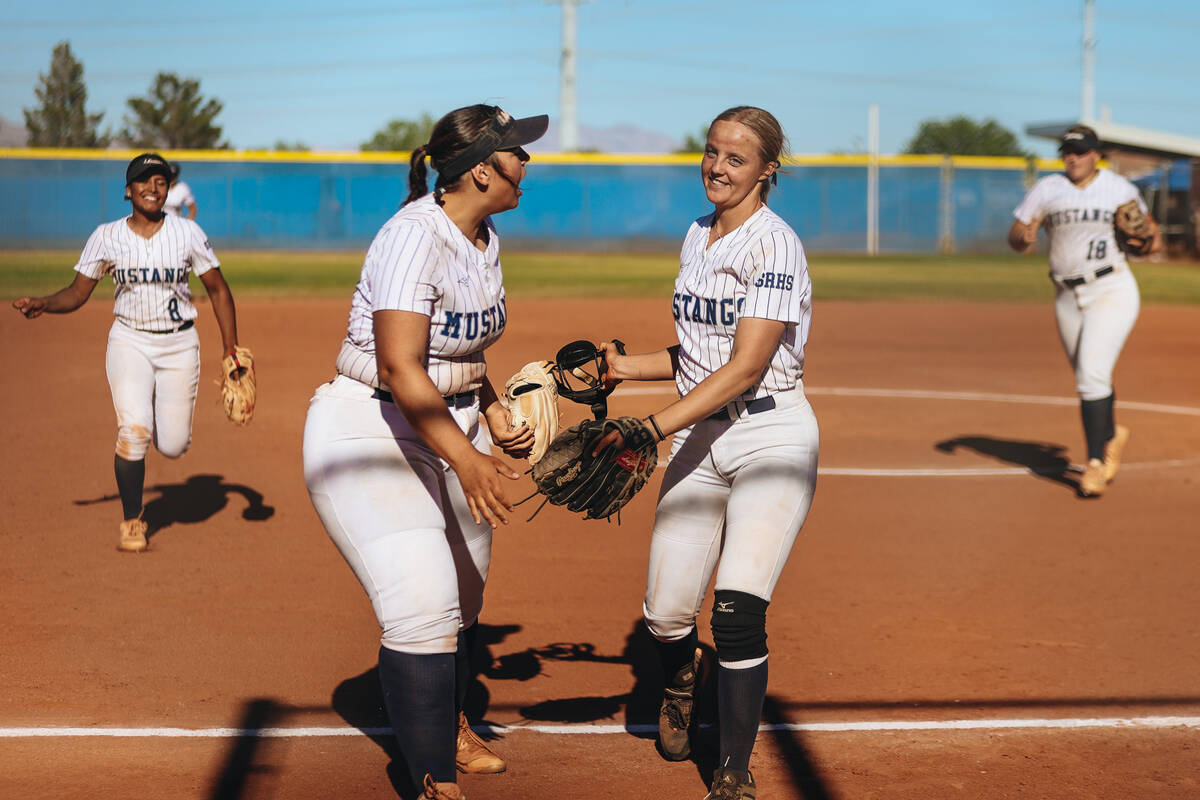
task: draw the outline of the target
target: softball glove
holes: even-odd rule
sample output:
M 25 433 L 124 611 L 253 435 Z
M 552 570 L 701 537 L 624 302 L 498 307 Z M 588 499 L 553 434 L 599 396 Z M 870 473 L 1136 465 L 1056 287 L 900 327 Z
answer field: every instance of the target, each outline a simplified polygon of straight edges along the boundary
M 560 416 L 557 385 L 550 371 L 554 366 L 554 361 L 537 361 L 527 364 L 507 381 L 503 397 L 511 415 L 511 428 L 515 430 L 526 424 L 534 431 L 534 447 L 526 458 L 533 466 L 539 462 L 558 433 L 560 425 Z
M 1114 212 L 1114 234 L 1118 247 L 1126 253 L 1139 256 L 1148 254 L 1153 245 L 1154 238 L 1152 226 L 1134 198 L 1119 206 Z
M 565 430 L 551 442 L 545 454 L 532 469 L 532 478 L 547 503 L 562 506 L 573 512 L 584 512 L 584 519 L 606 519 L 619 512 L 646 483 L 657 464 L 657 437 L 639 418 L 622 417 L 617 419 L 586 420 Z M 608 445 L 593 458 L 591 454 L 596 441 L 613 430 L 619 431 L 624 439 L 621 445 Z
M 221 391 L 221 398 L 224 411 L 229 420 L 240 425 L 248 424 L 251 420 L 254 412 L 256 400 L 256 381 L 253 356 L 250 349 L 237 345 L 221 362 L 222 374 L 218 381 Z

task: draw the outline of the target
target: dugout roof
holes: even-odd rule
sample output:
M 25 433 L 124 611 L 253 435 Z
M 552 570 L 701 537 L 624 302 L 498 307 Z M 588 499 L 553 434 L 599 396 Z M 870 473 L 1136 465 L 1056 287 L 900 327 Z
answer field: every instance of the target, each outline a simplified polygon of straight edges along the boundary
M 1154 156 L 1175 159 L 1182 157 L 1200 158 L 1200 139 L 1103 121 L 1085 121 L 1081 123 L 1067 122 L 1028 125 L 1025 130 L 1028 135 L 1049 138 L 1057 141 L 1067 129 L 1076 124 L 1086 124 L 1096 131 L 1103 146 Z

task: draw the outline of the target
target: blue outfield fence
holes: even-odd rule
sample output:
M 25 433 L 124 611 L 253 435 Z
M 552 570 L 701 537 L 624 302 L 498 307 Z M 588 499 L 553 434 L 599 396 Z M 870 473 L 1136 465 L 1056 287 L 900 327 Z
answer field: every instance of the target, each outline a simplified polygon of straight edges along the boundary
M 210 151 L 174 154 L 199 205 L 198 221 L 217 248 L 362 249 L 408 194 L 406 154 L 244 154 Z M 699 181 L 698 156 L 643 157 L 536 155 L 525 179 L 520 207 L 496 219 L 507 243 L 547 249 L 594 249 L 614 247 L 677 247 L 691 221 L 709 210 Z M 1001 252 L 1015 208 L 1031 179 L 1023 159 L 892 157 L 879 158 L 879 249 L 883 252 Z M 36 151 L 13 149 L 0 152 L 0 248 L 79 248 L 96 225 L 128 214 L 122 177 L 131 151 Z M 865 251 L 869 165 L 865 155 L 791 158 L 771 195 L 770 206 L 793 226 L 810 251 Z M 1055 169 L 1055 162 L 1042 162 L 1039 169 Z

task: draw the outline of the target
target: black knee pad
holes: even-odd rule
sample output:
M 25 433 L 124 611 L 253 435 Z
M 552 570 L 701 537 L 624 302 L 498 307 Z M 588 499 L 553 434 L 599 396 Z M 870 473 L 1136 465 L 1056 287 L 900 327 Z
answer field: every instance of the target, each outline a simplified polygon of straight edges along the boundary
M 717 590 L 715 594 L 711 625 L 718 659 L 725 662 L 733 662 L 765 657 L 768 652 L 766 643 L 765 618 L 768 601 L 744 592 L 728 590 Z

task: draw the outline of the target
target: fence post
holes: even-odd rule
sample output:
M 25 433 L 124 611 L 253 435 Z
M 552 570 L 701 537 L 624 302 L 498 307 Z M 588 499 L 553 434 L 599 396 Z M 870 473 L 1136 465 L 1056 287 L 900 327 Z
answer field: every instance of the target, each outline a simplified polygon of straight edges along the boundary
M 939 252 L 944 255 L 950 255 L 954 253 L 956 248 L 954 237 L 954 193 L 953 189 L 954 179 L 954 170 L 952 157 L 946 154 L 943 158 L 940 170 L 939 193 Z
M 868 153 L 867 186 L 867 254 L 877 255 L 879 250 L 879 104 L 870 104 L 868 111 Z

